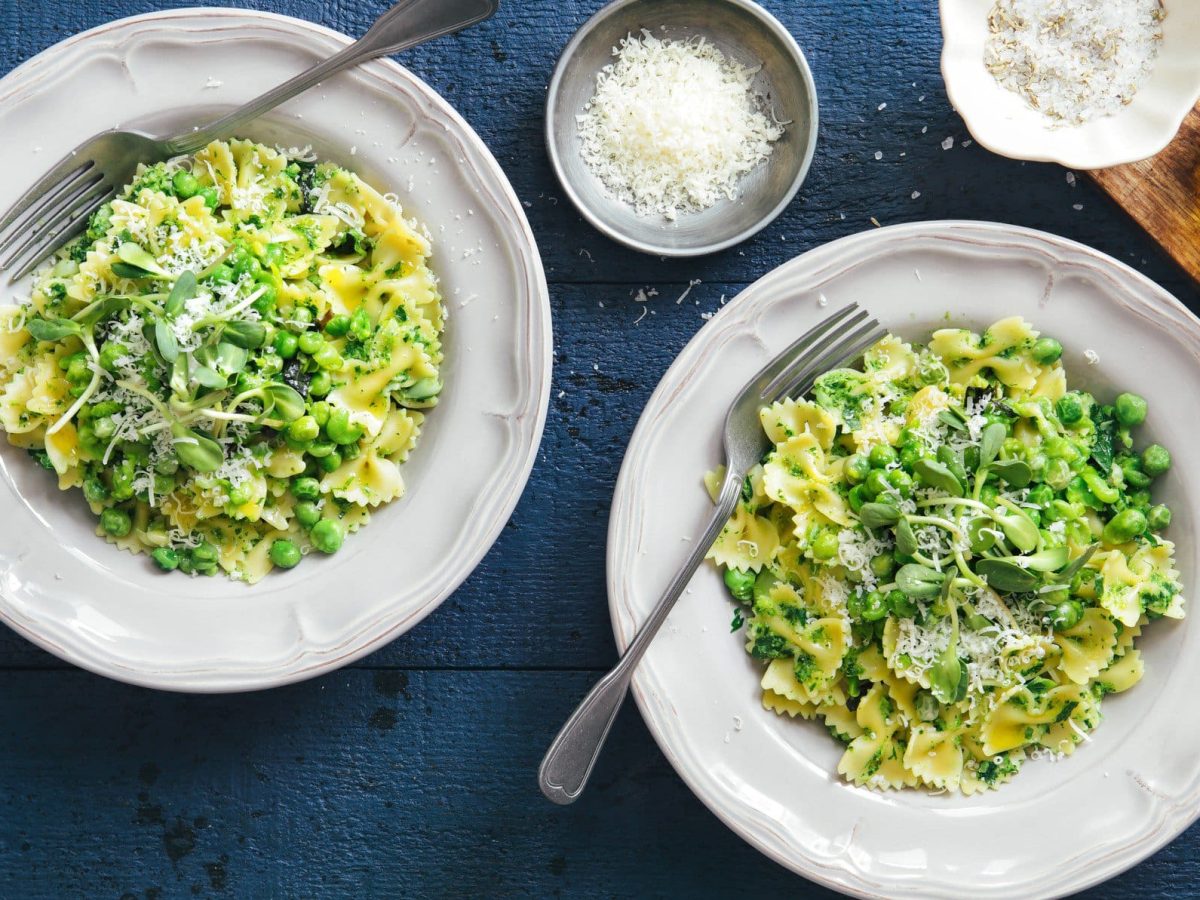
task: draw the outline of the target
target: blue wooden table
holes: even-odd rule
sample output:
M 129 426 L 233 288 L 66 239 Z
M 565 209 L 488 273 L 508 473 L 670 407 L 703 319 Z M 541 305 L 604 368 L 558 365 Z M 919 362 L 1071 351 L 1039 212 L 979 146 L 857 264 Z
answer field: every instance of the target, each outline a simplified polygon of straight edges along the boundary
M 778 264 L 827 241 L 880 224 L 951 217 L 996 220 L 1044 229 L 1090 244 L 1142 270 L 1198 310 L 1200 294 L 1083 176 L 1072 185 L 1062 168 L 1003 160 L 974 145 L 947 101 L 938 67 L 940 36 L 934 0 L 765 0 L 799 40 L 814 69 L 821 103 L 821 141 L 806 185 L 784 216 L 746 245 L 707 259 L 668 263 L 620 249 L 588 228 L 560 193 L 541 142 L 542 105 L 557 53 L 600 0 L 505 0 L 499 17 L 469 32 L 411 52 L 402 60 L 454 104 L 493 149 L 527 208 L 550 279 L 555 329 L 555 381 L 542 451 L 525 496 L 497 545 L 460 591 L 410 634 L 351 668 L 309 683 L 255 695 L 189 697 L 130 688 L 73 669 L 7 632 L 0 634 L 0 897 L 349 896 L 826 896 L 744 845 L 694 798 L 670 769 L 631 706 L 622 714 L 587 796 L 572 808 L 554 808 L 538 794 L 534 770 L 563 717 L 615 655 L 604 590 L 604 543 L 610 497 L 624 448 L 643 404 L 672 359 L 722 301 Z M 0 0 L 0 69 L 5 71 L 60 39 L 115 17 L 190 3 L 168 0 Z M 1155 857 L 1092 893 L 1096 896 L 1181 898 L 1200 895 L 1200 826 Z M 315 20 L 350 34 L 362 34 L 386 0 L 265 0 L 243 4 Z M 642 322 L 631 295 L 642 287 L 659 290 Z M 681 305 L 673 300 L 695 279 L 701 280 Z

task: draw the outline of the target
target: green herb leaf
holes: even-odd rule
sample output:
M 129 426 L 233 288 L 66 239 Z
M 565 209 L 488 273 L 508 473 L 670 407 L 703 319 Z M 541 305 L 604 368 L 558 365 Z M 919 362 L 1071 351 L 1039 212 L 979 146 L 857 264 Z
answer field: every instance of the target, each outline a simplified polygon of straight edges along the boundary
M 963 487 L 959 480 L 944 463 L 928 459 L 919 459 L 913 464 L 913 469 L 919 480 L 926 485 L 956 497 L 961 497 L 964 493 Z
M 286 422 L 291 422 L 305 414 L 305 403 L 303 397 L 292 388 L 282 383 L 272 382 L 263 389 L 270 408 L 279 414 L 279 418 Z
M 997 538 L 997 524 L 990 516 L 974 516 L 966 522 L 966 533 L 969 546 L 973 553 L 980 554 L 995 546 Z
M 957 654 L 957 648 L 959 636 L 959 625 L 957 613 L 957 603 L 951 599 L 952 579 L 945 579 L 940 589 L 941 599 L 947 603 L 951 620 L 951 635 L 947 645 L 941 652 L 928 671 L 931 691 L 940 702 L 948 704 L 955 702 L 959 698 L 960 688 L 965 686 L 965 670 Z
M 976 572 L 995 590 L 1007 593 L 1022 593 L 1034 590 L 1040 583 L 1039 576 L 1005 557 L 995 559 L 982 559 L 975 564 Z
M 1007 435 L 1007 431 L 1004 425 L 1000 423 L 994 422 L 987 425 L 982 432 L 980 446 L 980 466 L 988 466 L 996 459 Z
M 184 308 L 187 300 L 194 298 L 198 293 L 198 281 L 194 272 L 186 269 L 177 279 L 172 287 L 164 308 L 167 315 L 173 317 L 179 314 Z
M 243 370 L 248 362 L 248 353 L 246 349 L 222 340 L 217 346 L 215 361 L 217 370 L 226 375 L 233 375 Z
M 128 301 L 121 297 L 107 297 L 95 303 L 81 315 L 77 314 L 75 320 L 82 328 L 87 329 L 93 328 L 97 324 L 120 309 L 128 305 Z
M 154 341 L 158 351 L 164 361 L 169 364 L 173 364 L 179 355 L 179 348 L 173 331 L 168 323 L 162 320 L 157 320 L 154 324 Z
M 185 354 L 179 354 L 173 362 L 170 380 L 170 386 L 174 394 L 182 396 L 188 396 L 189 372 L 189 357 Z
M 942 588 L 946 579 L 944 574 L 920 564 L 910 563 L 901 567 L 896 574 L 896 582 L 898 589 L 910 597 L 916 598 L 936 596 Z
M 896 550 L 901 554 L 909 556 L 917 552 L 918 548 L 917 540 L 915 534 L 911 525 L 907 518 L 901 518 L 897 524 L 895 531 Z
M 161 277 L 169 277 L 165 271 L 159 266 L 155 257 L 136 243 L 126 242 L 121 244 L 117 251 L 117 256 L 122 262 L 143 272 Z
M 195 369 L 192 371 L 191 376 L 197 383 L 207 388 L 218 390 L 223 389 L 228 386 L 228 381 L 225 377 L 206 365 L 197 365 Z
M 1013 513 L 998 516 L 998 522 L 1007 539 L 1020 550 L 1024 552 L 1032 551 L 1037 547 L 1040 537 L 1038 529 L 1031 519 L 1019 513 Z
M 1110 472 L 1114 461 L 1114 444 L 1119 428 L 1113 412 L 1110 408 L 1097 407 L 1092 410 L 1092 418 L 1095 425 L 1095 431 L 1090 452 L 1091 457 L 1102 472 Z
M 28 332 L 38 341 L 57 341 L 69 336 L 82 336 L 83 328 L 77 323 L 69 319 L 58 318 L 54 319 L 34 318 L 27 321 L 25 327 Z
M 171 427 L 176 456 L 182 464 L 195 471 L 202 473 L 209 473 L 217 470 L 224 463 L 224 454 L 221 445 L 208 436 L 175 422 Z
M 138 267 L 122 262 L 118 261 L 111 264 L 111 269 L 114 274 L 122 278 L 133 279 L 142 279 L 150 277 L 151 273 Z
M 1025 567 L 1031 570 L 1043 572 L 1054 572 L 1066 565 L 1069 555 L 1068 549 L 1064 546 L 1048 548 L 1021 558 Z
M 859 518 L 864 526 L 874 529 L 897 524 L 901 517 L 899 510 L 891 504 L 874 502 L 864 503 L 859 512 Z
M 256 349 L 264 344 L 266 339 L 266 327 L 259 322 L 243 321 L 228 322 L 224 327 L 221 337 L 223 341 L 245 349 Z
M 948 408 L 940 411 L 937 415 L 937 419 L 944 424 L 953 429 L 961 431 L 967 430 L 965 422 L 956 409 Z
M 1028 485 L 1032 479 L 1032 471 L 1030 466 L 1022 460 L 1000 460 L 991 463 L 988 470 L 1014 488 L 1022 488 Z
M 1064 569 L 1057 575 L 1055 580 L 1064 583 L 1070 582 L 1077 573 L 1084 567 L 1094 554 L 1100 548 L 1100 543 L 1094 543 L 1087 548 L 1082 555 L 1074 560 Z

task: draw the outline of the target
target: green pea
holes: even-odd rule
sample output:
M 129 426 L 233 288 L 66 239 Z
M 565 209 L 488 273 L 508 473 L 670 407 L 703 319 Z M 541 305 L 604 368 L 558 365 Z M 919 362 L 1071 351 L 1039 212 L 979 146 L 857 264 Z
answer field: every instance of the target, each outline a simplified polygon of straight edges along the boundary
M 92 420 L 92 428 L 97 438 L 101 440 L 107 440 L 113 437 L 118 428 L 110 416 Z
M 299 452 L 307 452 L 310 448 L 312 442 L 309 440 L 298 439 L 288 432 L 284 432 L 284 442 L 289 449 Z
M 231 284 L 235 279 L 234 270 L 228 265 L 222 263 L 215 267 L 208 276 L 210 280 L 216 284 Z
M 341 466 L 343 461 L 341 453 L 336 450 L 317 460 L 318 468 L 321 472 L 328 473 L 334 472 Z
M 83 485 L 83 491 L 85 498 L 89 503 L 98 504 L 106 501 L 109 497 L 109 491 L 107 487 L 101 479 L 94 475 L 90 475 L 85 478 Z
M 819 560 L 828 560 L 833 558 L 837 555 L 839 548 L 839 543 L 838 535 L 832 530 L 822 530 L 815 538 L 812 543 L 812 555 Z
M 1063 347 L 1059 341 L 1050 337 L 1041 337 L 1034 343 L 1031 354 L 1035 361 L 1044 365 L 1052 364 L 1061 358 L 1063 351 Z
M 283 246 L 275 243 L 269 243 L 264 248 L 262 254 L 262 259 L 264 264 L 273 268 L 277 268 L 285 262 L 286 254 Z
M 878 469 L 872 469 L 863 485 L 868 493 L 873 497 L 886 496 L 891 491 L 891 485 L 887 478 L 887 474 L 883 471 Z
M 256 258 L 245 251 L 236 255 L 233 264 L 234 275 L 239 278 L 247 275 L 254 276 L 263 269 L 261 264 Z
M 118 360 L 130 354 L 129 348 L 125 345 L 118 342 L 105 343 L 99 354 L 99 363 L 101 367 L 107 371 L 112 372 L 116 369 L 116 364 Z
M 318 459 L 326 457 L 337 449 L 337 445 L 330 441 L 313 441 L 308 447 L 306 452 L 311 456 Z
M 361 427 L 350 422 L 348 411 L 339 408 L 332 411 L 326 426 L 326 431 L 330 439 L 340 445 L 348 445 L 356 442 L 362 437 L 363 431 Z
M 227 491 L 227 500 L 228 504 L 235 507 L 239 507 L 249 502 L 251 498 L 250 490 L 243 486 L 239 485 L 229 487 Z
M 332 389 L 332 379 L 328 372 L 320 371 L 312 377 L 309 384 L 308 391 L 309 396 L 318 398 L 327 396 Z
M 886 444 L 878 444 L 872 447 L 868 455 L 868 460 L 871 467 L 881 469 L 897 462 L 897 453 L 892 447 Z
M 114 500 L 121 501 L 129 499 L 134 495 L 133 484 L 136 477 L 135 465 L 133 460 L 129 458 L 124 458 L 111 473 L 111 495 Z
M 310 538 L 317 549 L 323 553 L 330 554 L 337 552 L 342 546 L 345 538 L 345 527 L 342 522 L 336 519 L 324 518 L 313 526 L 310 533 Z
M 1140 458 L 1133 455 L 1123 454 L 1116 459 L 1126 484 L 1135 488 L 1144 488 L 1150 484 L 1150 478 L 1142 471 Z
M 891 486 L 904 498 L 910 497 L 913 489 L 913 479 L 909 474 L 901 469 L 898 468 L 887 471 L 887 479 Z
M 1117 420 L 1124 427 L 1136 427 L 1145 421 L 1148 410 L 1148 405 L 1145 399 L 1138 395 L 1131 393 L 1121 393 L 1116 399 L 1114 405 Z
M 996 484 L 990 482 L 983 487 L 980 493 L 980 499 L 985 505 L 992 506 L 996 505 L 999 495 L 999 489 Z
M 269 556 L 273 564 L 281 568 L 288 569 L 292 568 L 300 562 L 301 552 L 293 541 L 286 539 L 280 539 L 273 542 L 269 551 Z
M 68 371 L 72 363 L 78 361 L 86 363 L 88 355 L 85 351 L 78 351 L 74 353 L 59 359 L 57 364 L 60 370 L 65 372 Z
M 873 495 L 869 494 L 865 485 L 859 484 L 851 488 L 848 494 L 848 498 L 852 511 L 857 513 L 864 504 L 872 499 Z
M 933 722 L 941 715 L 940 703 L 930 690 L 919 690 L 914 697 L 914 705 L 919 718 L 924 722 Z
M 290 423 L 288 427 L 288 436 L 300 441 L 313 441 L 319 436 L 321 428 L 315 417 L 311 415 L 304 415 Z
M 180 170 L 173 175 L 172 180 L 173 191 L 178 198 L 186 200 L 196 195 L 201 191 L 202 187 L 197 179 L 188 171 Z
M 853 454 L 846 459 L 843 470 L 847 481 L 853 485 L 858 484 L 864 481 L 870 472 L 871 468 L 870 464 L 867 458 L 859 454 Z
M 1166 448 L 1158 444 L 1152 444 L 1144 449 L 1142 455 L 1142 468 L 1145 474 L 1151 478 L 1155 478 L 1167 472 L 1171 466 L 1171 455 Z
M 290 332 L 284 331 L 279 331 L 276 335 L 273 344 L 275 352 L 283 359 L 290 359 L 296 355 L 298 348 L 298 340 L 296 336 Z
M 742 602 L 749 602 L 753 596 L 753 590 L 756 579 L 755 572 L 733 568 L 726 568 L 724 575 L 724 582 L 731 595 L 736 599 Z
M 70 362 L 66 369 L 66 374 L 69 381 L 76 383 L 82 383 L 86 384 L 92 378 L 92 372 L 86 354 L 79 355 L 77 354 L 71 358 Z
M 191 553 L 193 562 L 199 564 L 216 562 L 218 558 L 218 550 L 211 542 L 203 542 L 199 545 L 191 549 Z
M 340 451 L 341 455 L 344 460 L 351 460 L 356 459 L 361 455 L 362 447 L 360 443 L 354 442 L 340 447 Z
M 1151 508 L 1147 515 L 1147 523 L 1150 530 L 1155 531 L 1160 531 L 1170 526 L 1172 518 L 1172 512 L 1168 506 L 1160 504 Z
M 198 196 L 201 196 L 206 206 L 211 210 L 215 210 L 219 204 L 219 196 L 215 187 L 203 187 L 198 193 Z
M 151 557 L 161 570 L 168 571 L 173 571 L 179 567 L 180 561 L 177 551 L 168 547 L 161 547 L 151 551 Z
M 869 591 L 863 599 L 861 618 L 870 622 L 881 620 L 887 615 L 889 608 L 885 595 L 879 591 Z
M 915 601 L 899 590 L 892 590 L 887 595 L 887 602 L 892 614 L 898 618 L 911 618 L 915 617 L 918 611 L 918 607 Z
M 117 508 L 105 508 L 101 514 L 100 523 L 103 530 L 110 535 L 117 537 L 123 537 L 129 534 L 132 527 L 130 516 L 122 510 Z
M 1079 624 L 1083 615 L 1083 605 L 1077 600 L 1066 600 L 1055 606 L 1051 616 L 1051 623 L 1055 629 L 1060 631 L 1072 628 Z
M 1054 499 L 1054 490 L 1045 484 L 1039 484 L 1030 489 L 1027 499 L 1029 503 L 1034 504 L 1040 507 L 1044 507 Z
M 324 328 L 326 334 L 333 337 L 340 337 L 344 336 L 349 332 L 351 323 L 350 317 L 344 314 L 339 314 L 332 317 L 326 324 Z
M 1073 394 L 1067 393 L 1056 402 L 1056 412 L 1059 419 L 1064 425 L 1072 425 L 1081 421 L 1084 415 L 1083 407 L 1079 401 L 1078 397 Z
M 309 477 L 298 477 L 292 480 L 290 487 L 293 494 L 298 500 L 307 501 L 317 501 L 320 497 L 320 485 L 316 478 Z
M 305 327 L 313 322 L 313 313 L 311 309 L 305 306 L 298 306 L 292 309 L 290 317 L 291 321 Z
M 882 553 L 873 557 L 870 562 L 870 567 L 875 576 L 880 579 L 885 579 L 891 575 L 895 569 L 895 563 L 890 553 Z
M 314 402 L 310 407 L 310 413 L 317 422 L 322 428 L 327 424 L 332 408 L 329 403 L 322 401 Z
M 1073 476 L 1069 463 L 1060 458 L 1052 458 L 1047 461 L 1043 474 L 1044 482 L 1055 490 L 1061 490 L 1067 486 Z
M 334 347 L 326 345 L 318 350 L 313 359 L 321 369 L 326 370 L 335 371 L 341 369 L 344 361 L 343 358 Z
M 908 444 L 902 447 L 899 456 L 900 463 L 903 469 L 911 473 L 916 462 L 926 455 L 920 446 Z
M 312 356 L 325 345 L 325 341 L 323 337 L 320 333 L 313 331 L 307 331 L 299 336 L 298 341 L 299 350 Z
M 307 501 L 296 504 L 294 511 L 297 520 L 302 527 L 310 528 L 320 520 L 321 516 L 321 512 L 319 508 L 314 502 Z
M 1103 532 L 1103 539 L 1110 544 L 1122 544 L 1134 539 L 1144 533 L 1148 523 L 1145 515 L 1139 510 L 1132 508 L 1127 508 L 1114 516 L 1106 525 Z
M 1080 458 L 1080 452 L 1071 441 L 1062 437 L 1054 437 L 1045 442 L 1043 450 L 1050 460 L 1061 459 L 1069 463 L 1073 462 Z

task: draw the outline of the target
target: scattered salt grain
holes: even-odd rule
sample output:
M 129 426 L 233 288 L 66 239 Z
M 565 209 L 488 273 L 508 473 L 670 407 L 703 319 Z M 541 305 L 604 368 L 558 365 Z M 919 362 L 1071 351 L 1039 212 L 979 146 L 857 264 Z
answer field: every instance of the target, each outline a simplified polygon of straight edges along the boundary
M 954 139 L 952 136 L 948 136 L 941 142 L 941 146 L 943 150 L 949 150 L 953 148 L 954 144 Z
M 1097 352 L 1089 348 L 1084 351 L 1084 357 L 1088 365 L 1096 365 L 1099 361 L 1099 356 Z
M 911 194 L 911 199 L 916 200 L 921 196 L 921 191 L 914 190 Z
M 877 161 L 882 160 L 883 156 L 883 152 L 878 150 L 874 152 L 874 157 Z

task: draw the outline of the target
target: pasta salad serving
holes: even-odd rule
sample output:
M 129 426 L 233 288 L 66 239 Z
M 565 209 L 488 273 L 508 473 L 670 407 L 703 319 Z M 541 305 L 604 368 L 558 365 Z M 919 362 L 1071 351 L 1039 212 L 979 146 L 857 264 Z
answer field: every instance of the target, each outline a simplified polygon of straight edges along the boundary
M 97 533 L 124 550 L 148 554 L 159 568 L 193 574 L 225 573 L 253 584 L 275 567 L 292 568 L 307 552 L 335 553 L 375 507 L 401 497 L 406 488 L 399 468 L 416 443 L 426 409 L 438 403 L 444 311 L 425 231 L 405 218 L 393 196 L 380 194 L 351 171 L 302 154 L 235 139 L 211 144 L 196 154 L 142 168 L 135 182 L 91 217 L 86 233 L 63 249 L 35 275 L 31 296 L 0 314 L 0 424 L 9 440 L 53 473 L 61 490 L 77 488 L 98 521 Z
M 769 450 L 746 478 L 738 507 L 709 552 L 737 604 L 732 630 L 743 632 L 747 653 L 764 664 L 762 705 L 780 715 L 820 720 L 845 747 L 837 771 L 852 783 L 882 790 L 921 786 L 971 795 L 1012 779 L 1025 759 L 1070 754 L 1100 723 L 1103 697 L 1134 687 L 1144 672 L 1136 640 L 1148 622 L 1184 616 L 1182 589 L 1167 531 L 1172 511 L 1151 498 L 1152 483 L 1170 469 L 1171 454 L 1161 445 L 1140 446 L 1133 435 L 1148 413 L 1145 399 L 1125 392 L 1108 402 L 1068 386 L 1060 344 L 1019 318 L 1007 318 L 978 334 L 962 329 L 937 330 L 925 346 L 886 336 L 865 353 L 861 367 L 825 372 L 805 399 L 786 399 L 760 411 Z M 723 472 L 706 478 L 714 496 Z

